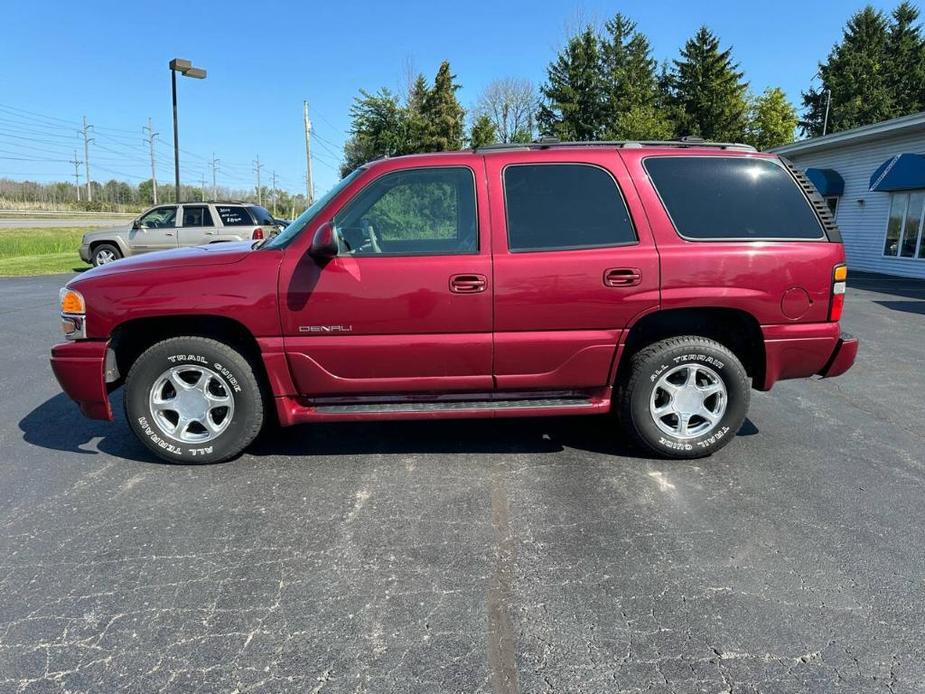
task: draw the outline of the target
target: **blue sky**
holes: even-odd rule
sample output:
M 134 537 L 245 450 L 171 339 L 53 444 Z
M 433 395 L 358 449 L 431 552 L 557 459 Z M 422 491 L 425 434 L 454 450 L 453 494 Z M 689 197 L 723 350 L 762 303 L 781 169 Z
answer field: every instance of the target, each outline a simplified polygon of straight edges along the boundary
M 283 189 L 304 191 L 303 99 L 309 99 L 316 133 L 314 169 L 318 194 L 337 181 L 337 163 L 349 123 L 349 108 L 359 89 L 400 88 L 409 65 L 431 78 L 442 60 L 449 59 L 462 87 L 458 95 L 465 108 L 471 105 L 484 85 L 497 77 L 514 76 L 542 83 L 546 67 L 570 29 L 584 20 L 601 21 L 619 10 L 629 15 L 650 38 L 656 59 L 671 59 L 701 23 L 710 27 L 732 51 L 755 92 L 779 84 L 795 104 L 840 33 L 846 20 L 864 2 L 779 0 L 773 3 L 653 1 L 637 2 L 515 2 L 471 0 L 463 3 L 412 0 L 403 2 L 202 2 L 171 3 L 10 1 L 4 8 L 4 60 L 0 68 L 0 158 L 0 175 L 39 180 L 72 180 L 73 167 L 65 162 L 81 143 L 73 129 L 84 114 L 97 128 L 97 143 L 90 148 L 93 179 L 120 178 L 137 181 L 150 175 L 140 129 L 150 115 L 160 135 L 158 177 L 166 183 L 172 180 L 172 144 L 168 60 L 173 57 L 187 58 L 209 70 L 206 81 L 181 79 L 179 89 L 183 181 L 194 183 L 209 172 L 207 161 L 213 153 L 221 160 L 218 184 L 240 189 L 253 184 L 252 162 L 259 154 L 266 183 L 274 169 Z M 897 2 L 871 4 L 889 11 Z

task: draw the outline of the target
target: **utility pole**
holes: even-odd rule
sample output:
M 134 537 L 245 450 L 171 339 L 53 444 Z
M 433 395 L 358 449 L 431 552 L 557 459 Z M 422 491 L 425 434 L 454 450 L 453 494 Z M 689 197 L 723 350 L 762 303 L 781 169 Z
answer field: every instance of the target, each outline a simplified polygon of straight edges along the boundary
M 264 165 L 260 163 L 259 156 L 258 154 L 254 164 L 254 170 L 256 174 L 257 190 L 258 205 L 262 205 L 261 178 L 261 170 Z
M 277 175 L 274 169 L 272 172 L 272 185 L 273 207 L 273 214 L 275 218 L 277 211 Z
M 215 158 L 215 153 L 213 152 L 211 161 L 212 177 L 212 195 L 214 200 L 218 200 L 216 180 L 216 175 L 218 167 L 220 160 Z
M 94 126 L 88 125 L 86 115 L 83 118 L 83 128 L 78 132 L 83 135 L 84 143 L 85 157 L 84 161 L 87 192 L 87 198 L 88 202 L 92 202 L 92 194 L 89 155 L 88 147 L 89 143 L 95 141 L 91 138 L 89 138 L 89 130 Z
M 306 99 L 303 103 L 304 109 L 304 126 L 305 132 L 306 154 L 307 169 L 306 170 L 306 186 L 307 202 L 308 206 L 312 205 L 314 201 L 314 193 L 312 171 L 311 148 L 310 142 L 311 132 L 311 124 L 308 113 L 308 104 Z
M 826 92 L 827 97 L 823 128 L 822 134 L 824 137 L 827 133 L 827 127 L 829 116 L 831 101 L 831 89 L 827 89 Z
M 206 178 L 204 172 L 201 176 L 201 201 L 205 203 L 206 197 Z
M 143 132 L 147 131 L 147 135 L 144 140 L 150 145 L 150 153 L 153 193 L 153 204 L 158 205 L 156 172 L 155 149 L 155 138 L 160 134 L 153 130 L 151 118 L 149 117 L 147 126 L 143 126 Z
M 77 195 L 77 201 L 79 202 L 81 198 L 80 197 L 79 172 L 79 167 L 83 162 L 77 159 L 77 152 L 75 149 L 74 154 L 74 159 L 69 162 L 74 165 L 75 169 L 75 187 Z

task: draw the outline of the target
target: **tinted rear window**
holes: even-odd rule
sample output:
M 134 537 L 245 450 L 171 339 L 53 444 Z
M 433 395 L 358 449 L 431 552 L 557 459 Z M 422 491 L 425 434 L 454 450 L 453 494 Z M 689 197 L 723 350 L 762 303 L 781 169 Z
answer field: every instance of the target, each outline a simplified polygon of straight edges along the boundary
M 265 226 L 274 224 L 274 219 L 268 210 L 259 206 L 252 206 L 251 210 L 255 217 L 258 225 Z
M 543 164 L 539 165 L 510 165 L 504 171 L 509 247 L 511 251 L 532 251 L 602 247 L 634 243 L 636 238 L 628 211 L 615 181 L 609 173 L 595 166 L 572 164 Z
M 644 165 L 679 233 L 684 237 L 693 239 L 823 239 L 823 230 L 815 213 L 791 176 L 783 167 L 768 159 L 737 157 L 650 157 L 644 161 Z
M 222 221 L 223 225 L 228 226 L 236 226 L 249 225 L 253 224 L 250 216 L 246 209 L 240 206 L 216 206 L 217 212 Z

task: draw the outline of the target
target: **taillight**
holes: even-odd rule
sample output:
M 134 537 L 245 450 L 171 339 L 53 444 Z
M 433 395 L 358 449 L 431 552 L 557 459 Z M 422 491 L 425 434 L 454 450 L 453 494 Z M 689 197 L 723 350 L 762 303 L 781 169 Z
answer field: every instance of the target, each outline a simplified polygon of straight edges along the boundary
M 832 296 L 830 305 L 829 320 L 833 322 L 839 321 L 843 312 L 846 290 L 847 266 L 843 264 L 835 266 L 833 273 Z
M 264 239 L 264 232 L 262 228 L 258 227 L 259 228 L 254 229 L 252 236 L 252 240 L 260 240 Z

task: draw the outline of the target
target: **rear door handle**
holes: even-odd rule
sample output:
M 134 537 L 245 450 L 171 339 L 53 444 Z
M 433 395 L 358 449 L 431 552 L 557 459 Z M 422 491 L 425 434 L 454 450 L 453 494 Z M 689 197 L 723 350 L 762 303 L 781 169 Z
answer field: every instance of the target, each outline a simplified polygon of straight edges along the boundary
M 641 284 L 641 271 L 637 268 L 611 268 L 604 271 L 603 278 L 604 285 L 610 287 L 614 287 L 635 286 Z
M 485 291 L 487 287 L 487 279 L 484 275 L 478 274 L 459 274 L 450 276 L 449 287 L 451 292 L 465 294 L 479 293 Z

